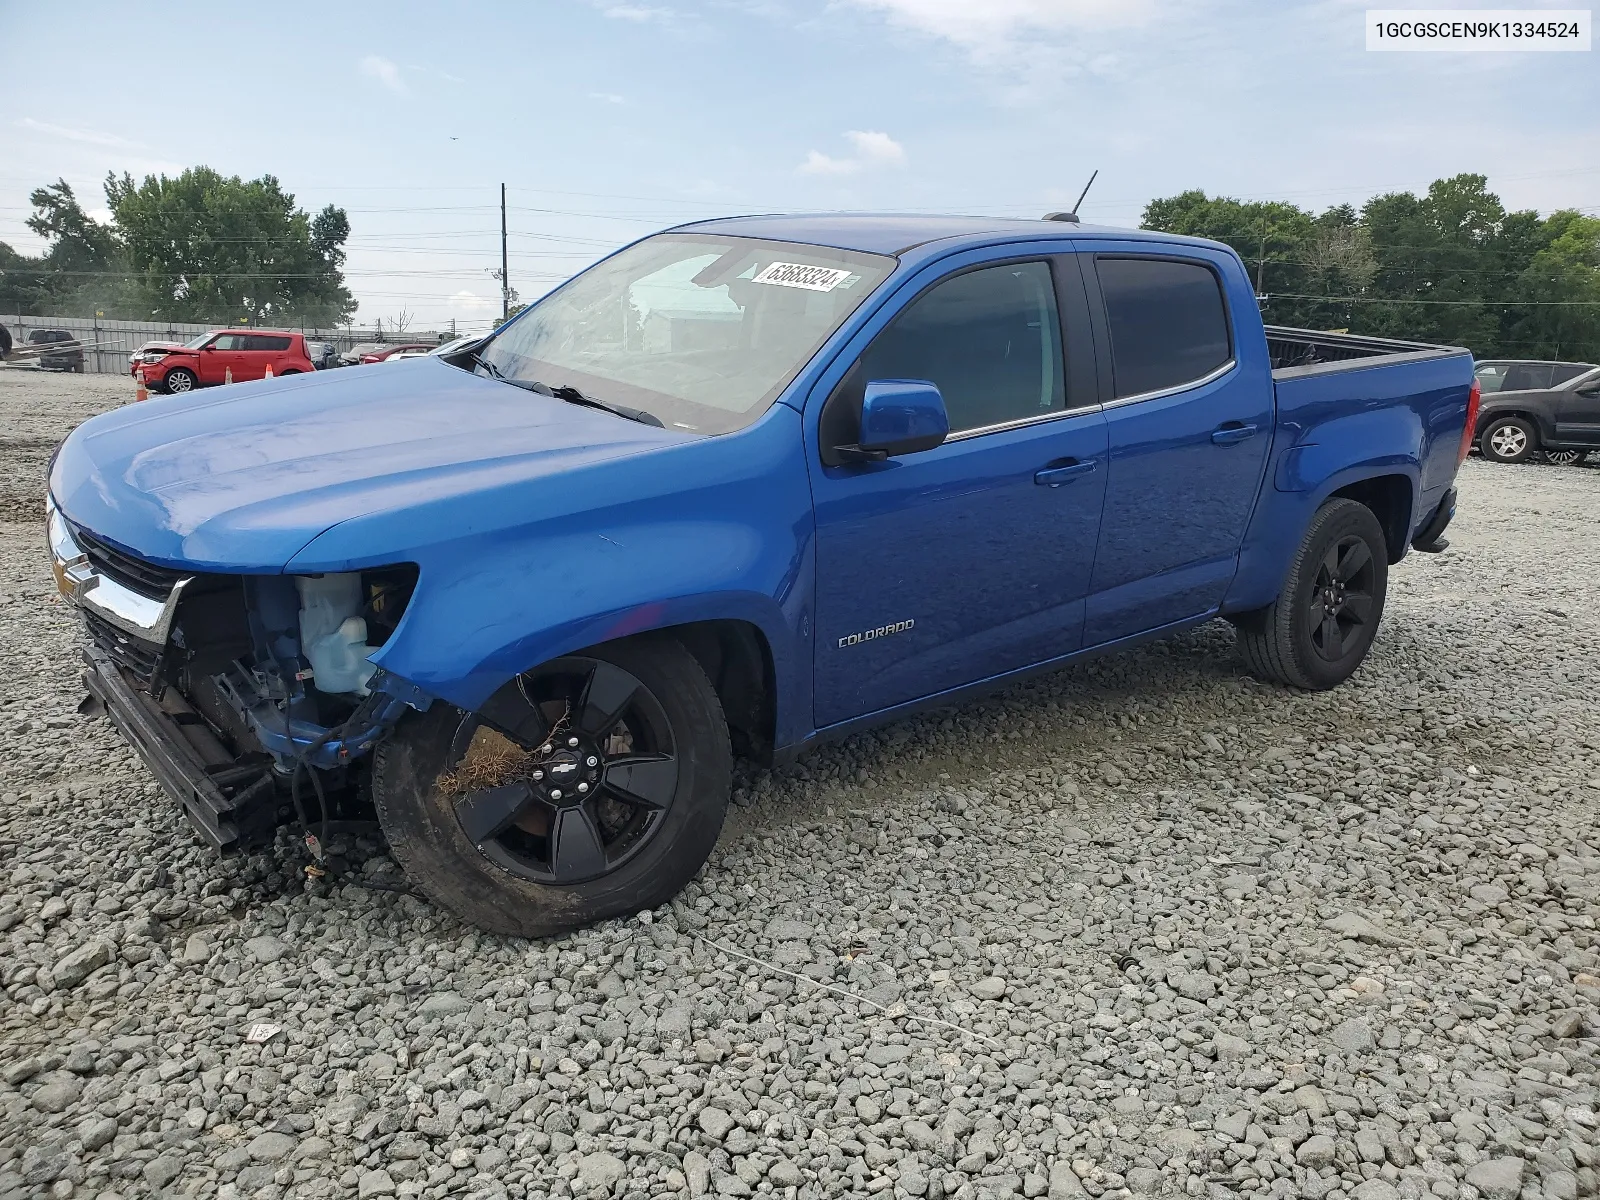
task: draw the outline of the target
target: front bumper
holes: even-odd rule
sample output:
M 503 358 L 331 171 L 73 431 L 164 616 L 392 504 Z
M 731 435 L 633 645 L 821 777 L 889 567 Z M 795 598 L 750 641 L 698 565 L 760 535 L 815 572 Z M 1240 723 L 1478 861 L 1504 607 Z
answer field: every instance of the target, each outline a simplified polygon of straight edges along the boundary
M 163 788 L 179 805 L 198 835 L 219 852 L 227 853 L 270 843 L 277 825 L 279 801 L 275 779 L 265 764 L 234 761 L 207 764 L 200 749 L 186 736 L 178 718 L 184 713 L 168 711 L 182 703 L 174 695 L 164 704 L 129 682 L 122 668 L 97 647 L 86 648 L 83 682 L 88 692 L 103 704 L 110 720 L 142 757 Z

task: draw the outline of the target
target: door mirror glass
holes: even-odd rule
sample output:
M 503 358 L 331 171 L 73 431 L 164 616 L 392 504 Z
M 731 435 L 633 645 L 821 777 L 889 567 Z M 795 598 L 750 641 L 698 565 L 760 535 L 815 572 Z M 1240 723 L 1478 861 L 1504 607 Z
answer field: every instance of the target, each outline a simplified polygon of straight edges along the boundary
M 866 383 L 862 407 L 859 450 L 873 458 L 884 458 L 926 450 L 940 445 L 949 434 L 949 420 L 941 392 L 934 383 L 923 380 L 877 380 Z

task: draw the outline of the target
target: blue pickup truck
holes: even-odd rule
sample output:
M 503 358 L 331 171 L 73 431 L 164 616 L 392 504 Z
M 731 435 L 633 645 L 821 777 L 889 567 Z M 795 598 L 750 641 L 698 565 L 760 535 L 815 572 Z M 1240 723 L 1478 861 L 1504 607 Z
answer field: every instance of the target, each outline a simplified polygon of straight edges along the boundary
M 1388 571 L 1411 548 L 1441 550 L 1478 397 L 1466 350 L 1264 327 L 1245 269 L 1231 249 L 1209 241 L 1061 222 L 916 217 L 772 216 L 695 223 L 637 241 L 578 275 L 495 333 L 452 353 L 373 371 L 316 373 L 129 406 L 86 422 L 62 444 L 49 474 L 49 543 L 59 588 L 82 611 L 89 709 L 104 708 L 208 841 L 223 851 L 263 846 L 293 823 L 321 857 L 330 823 L 376 818 L 411 880 L 442 906 L 489 930 L 536 936 L 662 903 L 699 870 L 720 835 L 735 752 L 777 762 L 827 739 L 1038 670 L 1226 617 L 1251 671 L 1295 688 L 1324 689 L 1346 680 L 1369 652 L 1383 609 Z

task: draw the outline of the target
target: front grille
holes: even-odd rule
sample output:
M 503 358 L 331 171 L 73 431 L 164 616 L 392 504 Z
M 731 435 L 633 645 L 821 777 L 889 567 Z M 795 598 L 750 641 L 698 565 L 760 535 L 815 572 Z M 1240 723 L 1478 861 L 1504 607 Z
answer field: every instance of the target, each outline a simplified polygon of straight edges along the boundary
M 154 599 L 163 600 L 168 597 L 176 583 L 192 573 L 159 566 L 120 551 L 83 529 L 73 526 L 73 537 L 96 570 L 126 587 Z
M 91 611 L 81 610 L 90 641 L 120 665 L 126 667 L 147 685 L 154 679 L 163 656 L 163 647 L 136 638 L 115 627 Z

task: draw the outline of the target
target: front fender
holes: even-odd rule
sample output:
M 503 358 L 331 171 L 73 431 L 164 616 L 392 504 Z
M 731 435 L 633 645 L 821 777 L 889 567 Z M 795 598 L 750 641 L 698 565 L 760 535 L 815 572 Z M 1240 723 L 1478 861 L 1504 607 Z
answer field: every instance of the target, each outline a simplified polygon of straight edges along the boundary
M 811 731 L 810 644 L 814 525 L 795 411 L 777 405 L 764 419 L 741 433 L 697 440 L 655 455 L 479 494 L 449 498 L 445 508 L 429 506 L 361 517 L 323 533 L 288 565 L 288 573 L 359 569 L 384 558 L 417 562 L 418 584 L 397 630 L 371 661 L 459 707 L 473 709 L 514 676 L 559 655 L 631 635 L 693 622 L 734 619 L 754 625 L 766 640 L 773 661 L 777 744 L 799 740 Z

